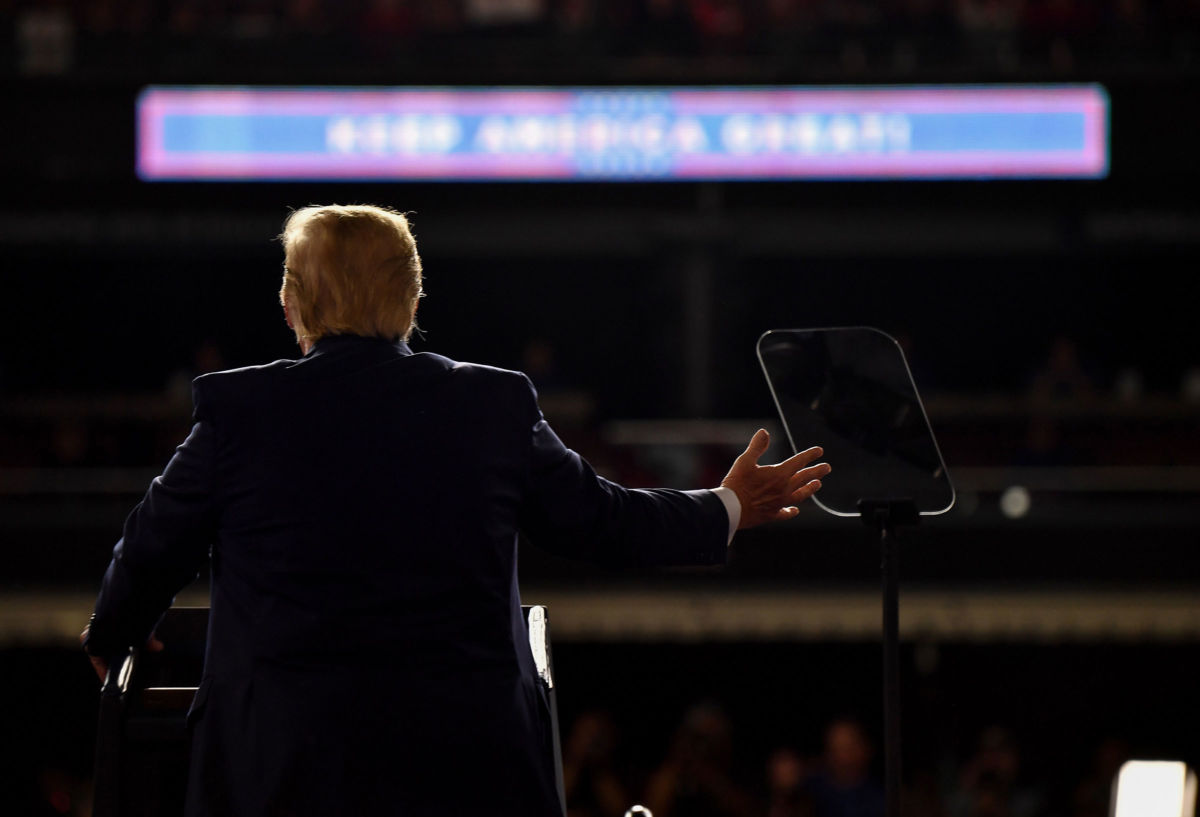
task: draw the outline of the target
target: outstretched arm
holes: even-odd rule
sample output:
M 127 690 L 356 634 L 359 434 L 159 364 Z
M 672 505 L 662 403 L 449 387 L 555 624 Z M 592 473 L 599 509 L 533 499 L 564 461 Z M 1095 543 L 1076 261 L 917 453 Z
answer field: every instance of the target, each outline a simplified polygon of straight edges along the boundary
M 158 619 L 171 604 L 176 593 L 193 580 L 206 559 L 215 533 L 213 486 L 216 440 L 214 427 L 204 411 L 197 392 L 196 422 L 189 437 L 180 445 L 161 476 L 154 479 L 145 497 L 129 516 L 103 580 L 92 618 L 80 639 L 102 679 L 110 657 L 129 647 L 144 644 L 152 651 L 158 649 L 152 631 Z

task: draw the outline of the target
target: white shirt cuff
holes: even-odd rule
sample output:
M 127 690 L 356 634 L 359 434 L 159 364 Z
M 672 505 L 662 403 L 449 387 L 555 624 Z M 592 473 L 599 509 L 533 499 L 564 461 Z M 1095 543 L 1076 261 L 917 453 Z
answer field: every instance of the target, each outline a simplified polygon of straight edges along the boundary
M 731 543 L 740 523 L 741 509 L 740 502 L 735 492 L 724 486 L 711 489 L 722 502 L 726 509 L 729 523 L 727 545 Z

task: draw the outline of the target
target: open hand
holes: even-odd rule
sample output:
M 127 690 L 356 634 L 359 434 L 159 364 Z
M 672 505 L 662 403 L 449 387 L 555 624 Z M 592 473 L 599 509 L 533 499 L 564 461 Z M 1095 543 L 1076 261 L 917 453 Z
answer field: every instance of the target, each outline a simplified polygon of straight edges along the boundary
M 734 491 L 741 505 L 741 514 L 738 529 L 744 529 L 770 522 L 793 518 L 799 511 L 797 506 L 813 495 L 821 486 L 820 478 L 830 473 L 831 467 L 824 463 L 809 465 L 824 454 L 821 447 L 813 447 L 798 453 L 778 464 L 761 466 L 756 463 L 769 447 L 770 437 L 766 429 L 759 429 L 752 438 L 745 452 L 738 456 L 721 485 Z

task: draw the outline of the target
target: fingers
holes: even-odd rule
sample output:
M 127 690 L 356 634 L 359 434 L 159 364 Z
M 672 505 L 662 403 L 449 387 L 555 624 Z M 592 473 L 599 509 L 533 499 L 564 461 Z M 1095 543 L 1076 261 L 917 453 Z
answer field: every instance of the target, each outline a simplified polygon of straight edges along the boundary
M 101 682 L 105 681 L 107 673 L 107 664 L 102 658 L 89 655 L 89 659 Z M 80 634 L 79 638 L 81 646 L 86 643 L 90 630 L 90 623 Z
M 832 470 L 830 465 L 826 463 L 821 463 L 801 470 L 791 474 L 788 479 L 788 489 L 793 490 L 804 485 L 813 480 L 818 480 L 828 475 Z
M 108 669 L 107 662 L 102 658 L 93 656 L 89 656 L 95 672 L 102 683 L 106 680 Z
M 156 634 L 152 633 L 149 637 L 146 644 L 146 649 L 151 652 L 158 652 L 163 651 L 164 645 L 162 641 L 157 638 Z
M 752 437 L 746 449 L 736 460 L 721 485 L 734 491 L 742 508 L 738 529 L 758 526 L 766 522 L 790 520 L 800 512 L 798 506 L 810 498 L 821 488 L 821 480 L 832 471 L 828 463 L 811 464 L 825 453 L 821 446 L 810 447 L 775 465 L 758 465 L 758 461 L 770 446 L 770 434 L 764 429 L 759 429 Z
M 800 470 L 789 475 L 784 490 L 784 501 L 797 505 L 812 497 L 822 486 L 821 479 L 830 473 L 832 469 L 828 463 L 820 463 Z
M 770 435 L 766 430 L 760 428 L 752 437 L 746 449 L 737 459 L 737 464 L 742 465 L 749 463 L 756 464 L 761 457 L 770 447 Z M 825 453 L 820 446 L 813 446 L 792 456 L 776 465 L 775 468 L 782 470 L 797 470 L 819 458 Z
M 822 483 L 818 480 L 814 479 L 799 487 L 791 493 L 791 501 L 798 504 L 812 497 L 822 487 Z
M 785 521 L 794 518 L 799 512 L 799 508 L 794 506 L 788 506 L 778 510 L 776 513 L 773 521 Z
M 770 443 L 770 437 L 768 432 L 764 429 L 759 428 L 752 437 L 745 451 L 737 458 L 738 464 L 742 464 L 743 460 L 747 460 L 750 464 L 756 464 L 769 447 Z
M 793 489 L 781 501 L 788 503 L 781 509 L 776 511 L 775 518 L 780 520 L 791 518 L 799 513 L 799 506 L 809 499 L 822 488 L 822 483 L 818 479 L 813 479 Z
M 776 502 L 780 504 L 763 505 L 751 512 L 744 507 L 742 518 L 747 527 L 753 527 L 765 522 L 790 520 L 799 514 L 799 506 L 814 495 L 822 487 L 819 479 L 812 479 L 781 496 Z M 782 503 L 788 503 L 781 507 Z
M 797 469 L 808 464 L 822 456 L 824 452 L 820 446 L 814 446 L 797 453 L 783 462 L 779 463 L 778 467 L 784 469 Z

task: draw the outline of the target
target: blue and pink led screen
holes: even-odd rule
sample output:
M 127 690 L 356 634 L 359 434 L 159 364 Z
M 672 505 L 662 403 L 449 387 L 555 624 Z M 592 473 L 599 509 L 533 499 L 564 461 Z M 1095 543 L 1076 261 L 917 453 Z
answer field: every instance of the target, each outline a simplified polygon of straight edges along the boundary
M 143 180 L 648 181 L 838 179 L 1100 178 L 1108 174 L 1108 96 L 1099 85 L 1059 86 L 832 88 L 377 88 L 259 88 L 149 87 L 138 98 L 138 173 Z

